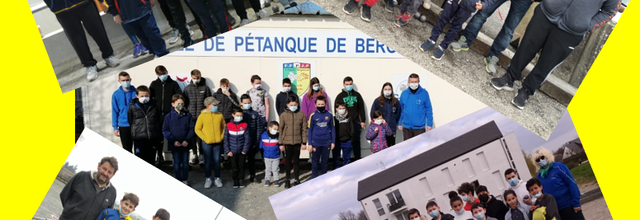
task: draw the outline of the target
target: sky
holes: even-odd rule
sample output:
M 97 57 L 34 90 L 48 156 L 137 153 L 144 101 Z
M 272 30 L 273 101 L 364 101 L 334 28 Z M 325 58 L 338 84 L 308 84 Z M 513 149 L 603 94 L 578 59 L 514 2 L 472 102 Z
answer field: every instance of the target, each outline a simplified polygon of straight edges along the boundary
M 526 152 L 530 152 L 542 146 L 552 150 L 557 148 L 566 142 L 575 139 L 577 135 L 569 114 L 565 111 L 556 128 L 547 141 L 494 110 L 488 107 L 441 126 L 429 132 L 398 144 L 393 147 L 367 157 L 333 172 L 331 172 L 275 195 L 269 197 L 276 216 L 280 220 L 308 219 L 310 215 L 315 219 L 326 219 L 337 220 L 338 212 L 350 210 L 356 213 L 362 210 L 362 206 L 357 200 L 357 185 L 359 181 L 381 171 L 385 168 L 406 160 L 491 121 L 495 121 L 503 134 L 515 133 L 521 147 Z M 321 206 L 323 208 L 308 208 Z
M 76 145 L 67 159 L 70 165 L 77 165 L 77 171 L 91 171 L 96 170 L 101 159 L 106 156 L 117 157 L 119 169 L 110 181 L 117 191 L 116 201 L 120 202 L 125 192 L 135 193 L 140 199 L 139 205 L 134 212 L 145 218 L 150 219 L 160 207 L 169 211 L 172 219 L 212 219 L 216 219 L 235 220 L 245 219 L 232 212 L 205 196 L 180 182 L 173 177 L 154 167 L 91 130 L 85 129 Z

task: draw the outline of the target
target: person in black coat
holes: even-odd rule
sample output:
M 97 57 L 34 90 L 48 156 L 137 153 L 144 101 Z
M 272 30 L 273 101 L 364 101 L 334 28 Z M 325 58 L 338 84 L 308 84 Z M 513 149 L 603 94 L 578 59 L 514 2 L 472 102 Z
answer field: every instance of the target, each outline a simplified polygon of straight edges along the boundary
M 283 90 L 279 93 L 277 94 L 276 99 L 276 109 L 278 116 L 284 112 L 286 107 L 288 97 L 295 97 L 299 101 L 299 97 L 296 93 L 296 91 L 292 91 L 292 83 L 290 79 L 285 77 L 282 81 Z
M 155 68 L 155 72 L 159 79 L 152 81 L 149 88 L 150 94 L 151 99 L 155 101 L 157 108 L 161 113 L 159 121 L 160 126 L 163 124 L 164 116 L 170 112 L 174 108 L 171 106 L 172 96 L 178 94 L 184 96 L 179 84 L 170 77 L 167 69 L 164 66 L 160 65 Z M 156 151 L 158 158 L 157 165 L 161 164 L 164 160 L 163 155 L 163 149 L 166 149 L 166 143 L 163 142 L 163 145 L 157 148 Z
M 130 125 L 132 134 L 132 138 L 136 147 L 135 154 L 139 157 L 152 165 L 155 165 L 155 155 L 156 149 L 162 148 L 161 139 L 162 141 L 161 125 L 161 115 L 154 100 L 150 100 L 150 90 L 145 86 L 139 86 L 136 90 L 136 98 L 134 98 L 129 106 L 128 113 L 128 122 Z
M 61 220 L 95 220 L 101 213 L 105 209 L 112 208 L 116 199 L 116 188 L 110 183 L 110 179 L 114 176 L 118 169 L 118 163 L 116 158 L 112 157 L 103 157 L 100 162 L 97 171 L 82 171 L 77 173 L 73 177 L 64 187 L 60 194 L 60 200 L 63 207 L 63 211 L 59 218 Z

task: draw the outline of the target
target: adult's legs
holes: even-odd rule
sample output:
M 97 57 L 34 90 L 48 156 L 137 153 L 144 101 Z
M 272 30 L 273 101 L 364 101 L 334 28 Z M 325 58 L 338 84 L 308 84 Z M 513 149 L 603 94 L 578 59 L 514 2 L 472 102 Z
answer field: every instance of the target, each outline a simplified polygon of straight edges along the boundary
M 559 211 L 560 219 L 565 220 L 585 220 L 585 218 L 582 212 L 582 210 L 575 212 L 573 207 L 566 207 L 568 208 L 560 209 Z
M 484 8 L 476 13 L 471 19 L 465 28 L 464 33 L 468 45 L 471 46 L 472 43 L 476 38 L 480 30 L 486 21 L 488 17 L 490 17 L 503 3 L 508 0 L 497 0 L 493 3 L 491 8 Z M 513 3 L 511 3 L 511 4 L 513 8 Z M 511 13 L 509 11 L 509 16 Z M 506 25 L 506 20 L 505 23 Z
M 486 55 L 489 57 L 494 56 L 498 57 L 500 53 L 506 49 L 511 41 L 513 37 L 514 32 L 516 28 L 530 7 L 533 1 L 525 0 L 511 0 L 511 5 L 507 16 L 501 30 L 498 34 L 494 40 L 489 53 Z M 467 24 L 467 30 L 469 27 Z
M 243 0 L 232 0 L 233 6 L 235 10 L 237 15 L 242 19 L 248 19 L 245 5 Z
M 148 14 L 150 15 L 145 16 L 137 21 L 141 26 L 143 32 L 142 34 L 147 38 L 151 48 L 152 48 L 154 53 L 159 57 L 163 56 L 169 53 L 169 52 L 166 48 L 165 42 L 161 35 L 159 28 L 158 28 L 153 14 Z
M 133 142 L 131 132 L 131 128 L 129 127 L 119 127 L 118 129 L 120 133 L 120 137 L 122 145 L 124 149 L 131 153 L 133 148 Z
M 436 42 L 439 36 L 442 32 L 445 26 L 452 20 L 453 16 L 455 16 L 456 12 L 459 8 L 459 6 L 457 2 L 452 0 L 447 0 L 447 1 L 443 10 L 438 18 L 436 25 L 432 28 L 431 33 L 431 35 L 429 39 L 433 41 L 434 42 Z
M 459 7 L 454 17 L 444 38 L 440 45 L 441 49 L 447 49 L 450 43 L 454 40 L 458 33 L 462 28 L 463 23 L 470 17 L 472 12 L 466 10 L 466 9 Z
M 186 26 L 186 17 L 181 3 L 180 0 L 166 0 L 166 2 L 169 8 L 173 18 L 173 20 L 175 24 L 175 28 L 178 29 L 179 33 L 180 33 L 182 38 L 184 39 L 188 37 L 190 38 L 190 34 L 189 31 Z
M 524 69 L 540 50 L 544 45 L 548 36 L 553 28 L 557 28 L 557 26 L 551 23 L 546 17 L 540 8 L 540 6 L 537 6 L 529 24 L 526 29 L 525 34 L 519 47 L 513 57 L 507 70 L 507 74 L 510 74 L 511 78 L 518 81 L 521 77 L 521 74 Z
M 219 28 L 220 33 L 224 33 L 230 30 L 231 30 L 231 25 L 230 27 L 229 22 L 225 12 L 225 5 L 220 1 L 222 0 L 206 0 L 208 1 L 208 5 L 213 15 L 216 19 L 219 26 L 218 28 Z M 216 35 L 211 35 L 207 37 L 212 37 Z
M 56 14 L 56 17 L 64 32 L 75 51 L 82 64 L 86 67 L 94 66 L 98 63 L 93 57 L 90 50 L 81 20 L 79 13 L 76 13 L 75 10 L 85 10 L 86 5 L 82 5 L 72 11 Z
M 87 32 L 94 40 L 100 49 L 102 54 L 102 58 L 107 58 L 113 55 L 113 49 L 110 43 L 109 38 L 105 29 L 99 13 L 96 6 L 94 1 L 90 1 L 90 3 L 85 5 L 90 6 L 84 10 L 81 19 L 83 25 Z
M 163 14 L 167 20 L 171 28 L 176 28 L 176 26 L 170 9 L 167 3 L 167 0 L 158 0 L 159 5 L 160 3 L 161 10 Z
M 410 129 L 404 128 L 402 130 L 403 136 L 403 140 L 405 141 L 411 138 L 412 137 L 411 134 Z
M 203 22 L 205 27 L 205 31 L 203 33 L 205 36 L 205 38 L 209 38 L 216 35 L 216 32 L 217 28 L 212 19 L 207 4 L 204 0 L 188 0 L 188 3 L 195 12 L 196 17 L 199 17 L 202 22 Z
M 388 147 L 390 147 L 394 145 L 395 145 L 396 141 L 396 138 L 395 131 L 392 135 L 388 136 L 386 136 L 386 140 Z

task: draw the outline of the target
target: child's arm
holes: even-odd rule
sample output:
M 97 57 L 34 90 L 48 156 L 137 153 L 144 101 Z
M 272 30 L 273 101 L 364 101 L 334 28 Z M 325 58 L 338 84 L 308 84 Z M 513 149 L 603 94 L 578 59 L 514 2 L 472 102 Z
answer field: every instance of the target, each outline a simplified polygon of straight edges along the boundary
M 258 126 L 256 130 L 256 140 L 259 141 L 261 140 L 261 136 L 264 131 L 265 133 L 266 121 L 262 117 L 258 117 L 257 120 L 258 120 L 257 123 Z
M 188 110 L 189 108 L 190 103 L 191 105 L 191 100 L 189 98 L 189 94 L 186 90 L 187 87 L 185 87 L 185 92 L 183 97 L 184 105 L 184 109 Z M 194 89 L 196 93 L 198 92 L 195 88 L 194 86 Z
M 275 102 L 275 106 L 276 104 L 275 108 L 278 116 L 283 112 L 279 109 L 284 109 L 280 107 L 283 105 L 282 104 L 281 99 L 279 97 L 284 94 L 285 96 L 289 94 L 283 93 L 279 93 L 276 97 Z
M 133 119 L 133 115 L 132 108 L 136 105 L 133 103 L 132 102 L 129 106 L 128 110 L 127 111 L 127 121 L 130 126 L 133 127 L 133 122 L 132 124 Z
M 259 148 L 261 149 L 265 149 L 264 143 L 262 139 L 262 135 L 264 135 L 264 132 L 260 137 L 260 139 L 258 139 L 259 143 Z
M 361 127 L 362 128 L 366 127 L 365 126 L 366 119 L 366 115 L 364 103 L 361 95 L 358 92 L 357 97 L 358 101 L 357 104 L 358 114 L 360 119 Z
M 244 154 L 248 153 L 249 149 L 251 145 L 251 141 L 250 132 L 244 132 L 243 137 L 244 135 L 245 142 L 244 140 L 244 145 L 241 153 Z
M 333 117 L 332 116 L 330 121 L 329 125 L 330 123 L 331 135 L 331 143 L 334 147 L 335 146 L 336 140 L 336 136 L 335 121 Z M 333 150 L 333 147 L 332 148 Z
M 164 119 L 162 127 L 162 132 L 163 136 L 167 139 L 168 143 L 168 144 L 172 144 L 176 141 L 177 141 L 170 132 L 171 128 L 169 120 L 170 120 L 170 114 L 167 114 Z
M 324 94 L 324 95 L 326 99 L 325 104 L 326 102 L 325 109 L 330 112 L 331 112 L 330 103 L 330 98 L 326 93 L 325 91 Z
M 403 115 L 401 111 L 400 114 L 397 125 L 399 130 L 402 130 L 404 113 Z M 402 96 L 401 95 L 399 102 L 400 107 L 401 105 L 401 109 L 404 109 L 405 108 L 402 99 L 406 97 Z
M 195 127 L 195 123 L 193 119 L 193 115 L 189 115 L 188 124 L 189 122 L 188 128 L 189 130 L 187 134 L 187 140 L 185 140 L 189 142 L 193 140 L 194 140 L 195 136 L 194 127 Z
M 282 116 L 280 117 L 279 118 L 279 122 L 278 135 L 279 133 L 278 140 L 279 144 L 282 143 L 284 136 L 283 138 L 283 134 L 282 136 L 284 130 L 286 126 L 285 119 L 284 121 Z
M 119 110 L 120 112 L 118 104 L 116 100 L 115 93 L 114 94 L 112 97 L 111 105 L 112 107 L 112 126 L 114 130 L 114 131 L 118 130 L 118 126 Z
M 315 112 L 310 115 L 306 126 L 304 127 L 307 127 L 307 137 L 309 138 L 307 142 L 307 145 L 309 145 L 313 146 L 313 133 L 314 127 L 311 122 L 312 122 L 313 118 L 314 118 Z M 302 139 L 305 140 L 307 139 Z
M 302 139 L 303 143 L 309 144 L 308 143 L 308 136 L 309 138 L 307 131 L 308 127 L 307 125 L 307 121 L 305 120 L 301 120 L 303 121 L 303 125 L 302 128 L 303 126 L 302 133 L 303 137 Z
M 373 126 L 369 126 L 369 128 L 367 130 L 366 134 L 366 138 L 367 140 L 371 140 L 375 139 L 376 135 L 377 137 L 378 132 L 375 131 L 375 127 Z
M 224 120 L 224 118 L 220 117 L 219 118 L 220 130 L 223 131 L 227 130 L 226 129 L 226 124 Z M 220 134 L 220 138 L 224 140 L 225 136 L 224 132 Z
M 204 139 L 205 137 L 203 130 L 202 132 L 203 126 L 203 121 L 201 120 L 202 116 L 202 113 L 196 120 L 194 129 L 195 133 L 200 139 Z
M 230 151 L 230 145 L 229 136 L 229 132 L 228 128 L 225 127 L 224 134 L 223 143 L 224 141 L 223 147 L 224 145 L 224 153 L 225 155 L 229 153 Z
M 556 166 L 557 165 L 562 173 L 560 175 L 565 185 L 567 185 L 569 189 L 572 198 L 571 201 L 572 207 L 576 208 L 581 207 L 580 200 L 581 195 L 578 187 L 569 169 L 563 164 L 559 163 L 555 163 L 552 165 Z
M 106 220 L 106 219 L 108 216 L 106 212 L 108 210 L 106 209 L 104 210 L 103 210 L 99 216 L 98 216 L 96 220 Z
M 399 123 L 402 113 L 401 115 L 402 111 L 402 108 L 399 102 L 399 99 L 398 102 L 394 105 L 396 106 L 396 110 L 393 120 L 395 120 L 396 124 L 399 125 Z

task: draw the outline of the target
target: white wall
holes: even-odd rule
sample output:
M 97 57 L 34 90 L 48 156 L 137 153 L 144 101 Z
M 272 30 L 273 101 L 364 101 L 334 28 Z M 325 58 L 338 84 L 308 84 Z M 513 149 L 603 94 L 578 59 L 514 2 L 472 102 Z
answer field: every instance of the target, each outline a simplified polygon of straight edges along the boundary
M 399 74 L 418 73 L 426 76 L 426 82 L 431 98 L 432 105 L 434 109 L 434 121 L 435 125 L 441 125 L 486 107 L 485 105 L 426 70 L 407 59 L 345 58 L 317 57 L 304 58 L 242 57 L 185 57 L 167 56 L 147 62 L 126 71 L 132 75 L 132 86 L 149 85 L 151 81 L 156 79 L 154 68 L 158 65 L 163 65 L 168 69 L 171 76 L 187 77 L 192 69 L 199 69 L 213 90 L 217 90 L 220 78 L 229 78 L 232 90 L 237 93 L 245 93 L 250 87 L 250 76 L 256 74 L 261 75 L 263 87 L 269 90 L 272 97 L 270 101 L 271 109 L 270 120 L 277 120 L 274 99 L 280 90 L 282 69 L 280 65 L 281 61 L 294 62 L 314 61 L 316 65 L 316 73 L 332 102 L 342 88 L 342 80 L 347 75 L 354 78 L 355 87 L 362 95 L 366 105 L 367 117 L 373 100 L 379 95 L 382 84 L 386 82 L 391 82 L 392 75 Z M 114 137 L 111 125 L 111 94 L 118 88 L 117 76 L 113 76 L 92 83 L 86 86 L 83 100 L 85 116 L 85 126 L 93 130 L 120 145 L 120 138 Z M 279 26 L 289 28 L 314 28 L 314 25 L 321 27 L 313 30 L 320 30 L 333 31 L 326 28 L 327 22 L 310 22 L 306 25 L 286 25 L 292 23 L 285 21 L 267 21 L 265 22 L 255 22 L 249 25 L 264 27 L 266 23 L 273 26 Z M 362 151 L 363 155 L 369 155 L 370 151 L 363 136 L 363 142 Z M 342 29 L 353 28 L 342 23 L 335 23 Z M 308 157 L 304 152 L 302 157 Z
M 504 137 L 459 157 L 445 163 L 424 173 L 411 178 L 403 182 L 371 196 L 361 201 L 364 208 L 370 219 L 397 219 L 391 214 L 386 206 L 389 202 L 386 194 L 399 189 L 406 204 L 406 211 L 412 208 L 416 208 L 422 213 L 427 213 L 426 206 L 427 202 L 434 199 L 444 213 L 453 213 L 449 203 L 448 192 L 455 191 L 463 183 L 478 180 L 479 184 L 486 186 L 490 194 L 503 201 L 502 194 L 508 185 L 504 178 L 504 170 L 511 168 L 509 159 L 506 155 L 502 142 L 505 141 L 508 148 L 515 160 L 516 165 L 516 169 L 527 170 L 526 164 L 521 153 L 515 154 L 513 152 L 521 152 L 519 145 L 515 138 L 515 134 L 511 133 Z M 385 215 L 379 216 L 376 208 L 373 202 L 375 198 L 379 198 L 385 208 Z M 528 172 L 521 172 L 521 178 L 524 180 L 531 178 Z

